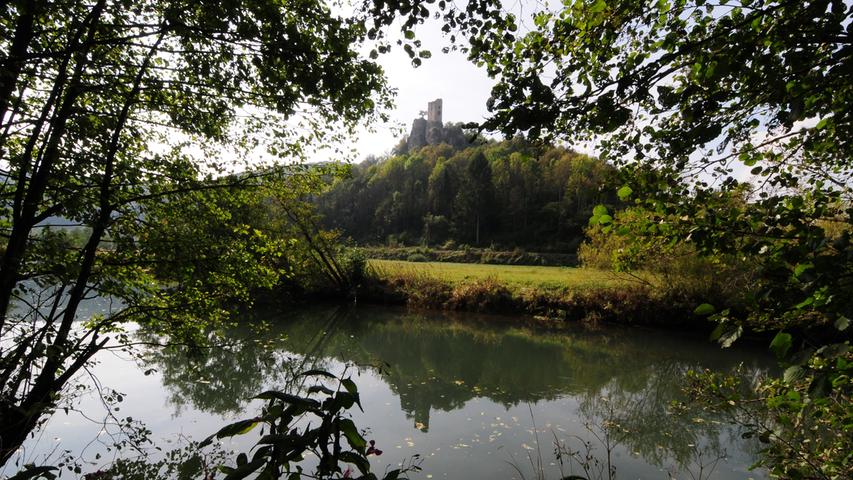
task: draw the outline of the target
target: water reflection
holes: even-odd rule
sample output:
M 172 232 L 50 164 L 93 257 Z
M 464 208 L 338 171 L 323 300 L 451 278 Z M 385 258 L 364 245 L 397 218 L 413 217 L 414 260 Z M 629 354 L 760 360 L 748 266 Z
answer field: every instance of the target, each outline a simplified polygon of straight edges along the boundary
M 507 410 L 527 404 L 539 406 L 570 398 L 576 411 L 563 411 L 564 423 L 576 425 L 570 434 L 588 440 L 592 433 L 608 425 L 620 451 L 649 465 L 662 468 L 674 463 L 680 470 L 696 463 L 697 455 L 707 459 L 734 453 L 748 466 L 753 447 L 740 439 L 737 430 L 699 412 L 673 415 L 670 402 L 679 398 L 682 377 L 688 369 L 705 368 L 728 371 L 742 361 L 753 374 L 769 367 L 768 359 L 748 351 L 722 352 L 712 344 L 633 329 L 609 329 L 597 331 L 546 332 L 501 322 L 495 318 L 469 316 L 462 321 L 436 314 L 405 313 L 395 309 L 353 309 L 316 309 L 289 315 L 254 314 L 272 321 L 265 329 L 250 328 L 254 321 L 229 331 L 228 340 L 235 345 L 189 359 L 181 349 L 159 350 L 148 359 L 159 367 L 171 403 L 180 408 L 190 406 L 219 414 L 243 410 L 246 399 L 265 388 L 286 386 L 291 372 L 309 366 L 330 368 L 342 364 L 375 365 L 375 375 L 387 385 L 414 429 L 430 433 L 431 418 L 444 412 L 467 411 L 476 399 L 488 399 Z M 382 405 L 365 406 L 379 414 L 372 421 L 382 421 Z M 549 415 L 531 407 L 534 418 Z M 556 423 L 544 417 L 541 425 Z M 542 454 L 549 455 L 552 449 L 548 445 Z M 458 426 L 463 437 L 465 425 Z

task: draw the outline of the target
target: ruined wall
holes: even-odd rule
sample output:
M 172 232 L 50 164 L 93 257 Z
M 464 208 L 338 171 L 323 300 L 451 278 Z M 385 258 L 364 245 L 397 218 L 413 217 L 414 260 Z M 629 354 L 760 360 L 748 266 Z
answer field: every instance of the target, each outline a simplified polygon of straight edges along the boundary
M 440 98 L 428 103 L 428 113 L 427 118 L 428 122 L 433 123 L 437 123 L 440 128 L 442 125 L 442 106 L 443 102 L 441 98 Z
M 427 143 L 426 137 L 427 129 L 427 120 L 422 118 L 418 118 L 413 121 L 412 129 L 407 140 L 408 151 L 425 146 Z
M 448 144 L 456 148 L 464 148 L 468 143 L 461 128 L 457 126 L 444 127 L 442 119 L 442 100 L 440 98 L 428 103 L 427 118 L 418 118 L 413 121 L 411 132 L 406 140 L 405 145 L 406 151 L 412 151 L 427 145 L 436 145 L 444 143 Z M 397 153 L 407 153 L 401 151 Z

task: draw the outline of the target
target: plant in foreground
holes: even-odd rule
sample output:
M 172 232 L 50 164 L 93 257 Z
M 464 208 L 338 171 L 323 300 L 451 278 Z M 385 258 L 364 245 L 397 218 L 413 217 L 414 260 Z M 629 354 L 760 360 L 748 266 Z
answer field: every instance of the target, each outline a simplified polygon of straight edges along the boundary
M 362 407 L 356 383 L 348 376 L 336 376 L 323 370 L 311 370 L 298 375 L 306 380 L 313 379 L 315 383 L 307 388 L 305 397 L 271 389 L 254 397 L 266 402 L 257 416 L 230 424 L 198 443 L 192 442 L 185 447 L 168 452 L 158 462 L 147 458 L 118 460 L 110 468 L 87 474 L 84 478 L 88 480 L 123 480 L 160 478 L 240 480 L 246 478 L 261 480 L 285 479 L 290 480 L 309 479 L 404 480 L 407 473 L 420 470 L 420 457 L 416 455 L 396 468 L 387 471 L 380 477 L 371 471 L 369 457 L 383 455 L 373 439 L 368 441 L 347 413 L 354 406 Z M 228 462 L 227 455 L 215 441 L 248 433 L 260 427 L 260 437 L 248 452 L 241 452 Z M 8 480 L 55 479 L 59 469 L 50 466 L 29 466 Z M 308 456 L 316 458 L 314 467 L 305 466 Z

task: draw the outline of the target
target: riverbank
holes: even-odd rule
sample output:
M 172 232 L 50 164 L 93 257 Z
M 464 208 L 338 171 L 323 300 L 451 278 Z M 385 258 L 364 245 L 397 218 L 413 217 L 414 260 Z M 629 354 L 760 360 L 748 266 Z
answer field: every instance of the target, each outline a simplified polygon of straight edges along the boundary
M 405 247 L 381 247 L 362 247 L 362 251 L 371 259 L 384 260 L 392 260 L 412 262 L 433 262 L 475 264 L 506 265 L 578 266 L 578 259 L 576 254 L 572 253 L 541 252 L 530 252 L 520 248 L 509 250 L 498 250 L 490 248 L 479 248 L 467 246 L 452 248 L 443 248 L 419 246 Z
M 372 260 L 368 263 L 366 278 L 356 293 L 359 302 L 389 305 L 405 305 L 411 308 L 486 313 L 530 315 L 540 321 L 557 326 L 562 323 L 576 323 L 593 324 L 604 323 L 674 327 L 684 330 L 708 329 L 709 322 L 693 313 L 695 306 L 710 300 L 703 293 L 666 285 L 650 275 L 639 276 L 621 275 L 600 270 L 568 267 L 508 266 Z

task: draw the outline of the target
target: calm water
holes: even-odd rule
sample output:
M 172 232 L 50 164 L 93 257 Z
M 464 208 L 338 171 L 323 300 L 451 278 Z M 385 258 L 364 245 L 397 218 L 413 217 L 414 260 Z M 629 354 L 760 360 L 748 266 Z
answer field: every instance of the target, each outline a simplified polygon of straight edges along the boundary
M 287 386 L 291 369 L 321 367 L 337 373 L 348 367 L 359 386 L 365 411 L 353 414 L 358 425 L 370 428 L 369 435 L 385 453 L 373 461 L 379 472 L 415 454 L 421 455 L 423 471 L 412 476 L 424 479 L 456 478 L 473 479 L 520 478 L 536 478 L 531 463 L 541 463 L 548 478 L 560 478 L 554 447 L 555 440 L 577 449 L 583 440 L 591 442 L 593 453 L 603 460 L 605 449 L 592 433 L 602 436 L 602 425 L 612 425 L 613 457 L 617 478 L 699 478 L 700 465 L 703 479 L 763 478 L 762 471 L 748 471 L 758 445 L 741 439 L 739 431 L 722 420 L 697 412 L 673 415 L 669 406 L 679 398 L 681 376 L 690 369 L 730 370 L 742 362 L 748 375 L 759 375 L 773 364 L 764 353 L 745 349 L 724 351 L 707 342 L 636 329 L 606 329 L 552 333 L 519 326 L 519 320 L 469 315 L 451 317 L 395 309 L 358 307 L 313 309 L 290 314 L 262 315 L 271 324 L 260 330 L 253 321 L 229 333 L 230 346 L 189 359 L 182 349 L 149 350 L 140 361 L 123 352 L 104 353 L 92 372 L 102 385 L 114 388 L 125 396 L 116 417 L 142 420 L 160 446 L 179 445 L 188 438 L 201 440 L 230 420 L 252 416 L 258 405 L 244 400 L 267 388 Z M 66 448 L 85 463 L 84 471 L 95 470 L 115 454 L 104 447 L 116 428 L 97 423 L 107 414 L 92 392 L 82 394 L 75 404 L 89 419 L 73 411 L 57 413 L 24 453 L 25 460 L 37 461 Z M 227 447 L 247 447 L 249 435 Z M 571 472 L 567 461 L 562 467 L 565 475 Z

